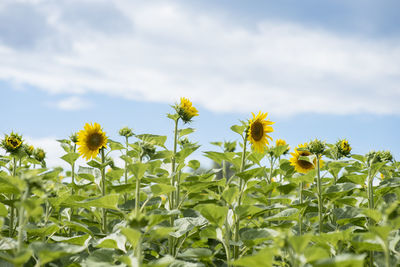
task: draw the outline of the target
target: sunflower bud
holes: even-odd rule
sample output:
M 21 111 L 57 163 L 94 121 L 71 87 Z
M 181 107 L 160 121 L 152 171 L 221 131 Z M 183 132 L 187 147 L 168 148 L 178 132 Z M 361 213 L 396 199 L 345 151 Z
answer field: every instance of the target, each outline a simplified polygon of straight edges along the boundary
M 69 137 L 72 142 L 76 144 L 78 141 L 78 134 L 76 133 L 74 133 L 69 136 L 71 137 Z
M 285 140 L 281 139 L 277 139 L 276 142 L 276 147 L 282 146 L 286 146 L 287 147 L 285 151 L 283 153 L 284 155 L 288 154 L 288 153 L 290 149 L 290 148 L 286 142 Z
M 31 145 L 24 144 L 23 147 L 25 152 L 28 156 L 29 157 L 33 155 L 34 151 L 34 147 Z
M 391 151 L 379 151 L 378 154 L 380 158 L 380 159 L 382 162 L 385 161 L 393 161 L 393 157 L 391 153 L 389 152 Z
M 340 140 L 335 144 L 338 155 L 338 158 L 347 157 L 349 156 L 352 149 L 347 140 L 343 139 L 344 140 Z
M 46 154 L 44 150 L 40 148 L 36 148 L 34 151 L 34 158 L 40 162 L 44 162 L 43 161 L 45 158 Z
M 194 106 L 193 108 L 192 103 L 189 99 L 185 98 L 182 97 L 180 100 L 181 101 L 179 105 L 177 103 L 174 107 L 177 113 L 184 123 L 187 123 L 191 121 L 191 120 L 194 116 L 198 116 L 198 111 Z
M 310 142 L 309 143 L 307 147 L 310 152 L 316 155 L 322 155 L 325 149 L 325 142 L 323 142 L 317 139 L 316 139 Z
M 141 145 L 141 152 L 140 157 L 143 158 L 147 157 L 147 158 L 151 159 L 154 155 L 156 151 L 156 149 L 152 144 L 148 143 L 144 143 L 142 144 Z
M 5 135 L 5 137 L 2 141 L 1 145 L 8 153 L 13 154 L 17 153 L 23 142 L 22 138 L 23 137 L 13 132 L 9 135 Z
M 367 153 L 365 157 L 366 157 L 368 164 L 371 165 L 380 161 L 380 158 L 377 152 L 375 151 L 371 151 Z
M 126 137 L 130 137 L 134 135 L 133 132 L 134 131 L 130 128 L 128 127 L 124 127 L 119 130 L 119 135 L 122 136 Z

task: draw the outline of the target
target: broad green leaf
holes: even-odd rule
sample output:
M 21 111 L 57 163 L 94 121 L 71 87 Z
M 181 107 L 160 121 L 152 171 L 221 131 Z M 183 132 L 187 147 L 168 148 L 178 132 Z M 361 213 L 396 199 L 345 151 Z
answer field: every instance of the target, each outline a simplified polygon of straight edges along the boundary
M 0 216 L 6 217 L 8 214 L 8 212 L 4 204 L 0 203 Z
M 249 170 L 237 173 L 235 174 L 239 177 L 245 180 L 246 181 L 250 180 L 248 179 L 259 177 L 263 175 L 265 171 L 265 168 L 263 167 L 257 167 L 259 168 L 254 168 Z
M 207 248 L 189 248 L 179 255 L 179 257 L 192 259 L 193 258 L 210 258 L 212 255 L 213 254 L 211 250 Z
M 355 220 L 357 220 L 361 218 L 366 218 L 364 217 L 366 216 L 361 214 L 361 209 L 347 206 L 342 208 L 337 208 L 333 210 L 333 214 L 335 215 L 337 219 L 337 223 L 342 224 L 346 224 Z
M 114 141 L 110 139 L 108 139 L 108 143 L 110 147 L 111 151 L 118 150 L 122 150 L 126 149 L 120 142 Z
M 87 162 L 87 166 L 88 165 L 94 168 L 100 169 L 102 166 L 100 162 L 99 164 L 99 162 L 95 160 L 90 160 L 92 161 Z
M 247 127 L 247 125 L 243 125 L 243 124 L 241 125 L 234 125 L 230 127 L 232 128 L 230 128 L 233 132 L 237 133 L 242 136 Z
M 146 143 L 148 143 L 153 145 L 158 146 L 165 148 L 165 146 L 164 145 L 168 137 L 164 136 L 149 134 L 143 134 L 141 135 L 137 135 L 136 137 Z
M 65 256 L 70 255 L 76 254 L 86 249 L 84 246 L 79 246 L 63 243 L 54 243 L 50 244 L 50 243 L 35 242 L 30 245 L 35 253 L 39 258 L 40 264 L 43 265 L 47 263 Z
M 18 194 L 20 191 L 20 189 L 15 185 L 9 181 L 1 177 L 0 178 L 0 193 L 5 193 Z
M 321 259 L 328 258 L 330 257 L 329 252 L 321 247 L 315 246 L 310 246 L 312 247 L 307 247 L 304 252 L 304 256 L 306 257 L 307 262 L 314 262 Z
M 358 184 L 362 186 L 363 184 L 364 186 L 367 178 L 367 175 L 365 174 L 366 175 L 362 174 L 361 174 L 359 175 L 347 175 L 342 178 L 344 178 L 354 183 Z
M 133 248 L 137 248 L 136 247 L 141 237 L 141 233 L 138 230 L 130 228 L 124 228 L 126 227 L 122 228 L 121 227 L 121 232 L 127 239 L 131 244 Z
M 168 236 L 175 229 L 172 227 L 168 227 L 156 226 L 151 229 L 148 234 L 149 236 L 149 240 L 160 240 Z
M 176 232 L 170 233 L 170 235 L 176 238 L 178 238 L 182 236 L 196 227 L 204 226 L 207 222 L 207 220 L 202 217 L 184 217 L 178 219 L 174 221 L 174 227 L 177 229 Z
M 159 196 L 162 195 L 166 195 L 171 192 L 175 190 L 175 187 L 170 185 L 164 184 L 156 184 L 151 186 L 151 192 L 153 193 L 153 197 Z
M 135 176 L 135 178 L 140 180 L 144 175 L 148 167 L 148 164 L 144 163 L 136 162 L 138 163 L 129 164 L 128 167 L 129 171 Z
M 17 253 L 15 254 L 17 255 L 12 256 L 6 253 L 2 252 L 0 252 L 0 259 L 2 259 L 15 265 L 16 266 L 20 266 L 27 262 L 31 258 L 32 254 L 32 250 L 30 249 L 24 249 Z
M 62 156 L 61 159 L 62 159 L 68 163 L 72 166 L 79 157 L 81 155 L 78 153 L 77 153 L 72 152 L 68 153 Z
M 193 170 L 197 170 L 200 166 L 200 162 L 197 160 L 190 160 L 188 163 L 188 167 L 192 168 Z
M 97 241 L 96 247 L 103 248 L 119 249 L 120 250 L 126 252 L 125 245 L 126 241 L 126 237 L 124 235 L 117 233 L 113 233 Z
M 112 169 L 106 173 L 106 177 L 109 178 L 106 180 L 111 180 L 111 181 L 115 180 L 119 180 L 124 174 L 124 169 L 116 168 L 118 169 Z
M 195 209 L 201 213 L 210 223 L 215 224 L 220 227 L 222 227 L 228 212 L 228 208 L 226 207 L 222 207 L 215 204 L 200 204 L 195 207 Z
M 236 266 L 240 266 L 249 267 L 249 266 L 254 267 L 271 267 L 274 253 L 273 255 L 273 250 L 269 249 L 265 249 L 255 254 L 250 256 L 246 256 L 234 261 L 232 264 Z
M 186 129 L 182 129 L 178 130 L 178 136 L 181 137 L 182 137 L 189 134 L 193 133 L 196 130 L 192 128 L 184 128 Z
M 364 260 L 366 256 L 365 254 L 358 255 L 354 254 L 342 254 L 332 258 L 323 259 L 316 261 L 313 265 L 313 266 L 318 267 L 363 267 L 364 265 Z
M 299 174 L 293 177 L 293 178 L 289 180 L 294 183 L 299 184 L 302 182 L 305 184 L 313 182 L 316 176 L 316 172 L 317 172 L 314 168 L 312 171 L 311 169 L 308 173 L 304 174 Z
M 204 155 L 214 161 L 220 165 L 222 165 L 222 161 L 231 161 L 234 155 L 234 153 L 230 152 L 224 152 L 226 153 L 221 152 L 207 151 L 203 153 L 206 154 Z
M 71 237 L 55 236 L 51 236 L 51 239 L 57 242 L 59 242 L 71 244 L 81 246 L 87 246 L 87 243 L 90 241 L 91 237 L 89 234 L 84 234 L 86 235 L 79 235 Z
M 293 236 L 289 238 L 289 242 L 294 251 L 298 254 L 302 254 L 310 242 L 312 237 L 311 235 L 307 234 L 306 235 L 298 236 Z
M 238 195 L 239 195 L 239 190 L 237 186 L 229 186 L 231 187 L 226 187 L 222 194 L 222 196 L 229 205 L 233 204 L 233 203 Z
M 75 198 L 70 198 L 63 201 L 61 205 L 74 208 L 85 208 L 90 210 L 93 207 L 101 208 L 118 210 L 117 206 L 119 198 L 119 194 L 110 194 L 105 196 L 96 198 L 84 199 L 80 201 L 77 201 L 73 199 Z
M 37 227 L 37 226 L 33 224 L 29 224 L 25 226 L 25 228 L 28 234 L 32 236 L 41 236 L 39 237 L 49 236 L 53 234 L 59 230 L 61 228 L 55 224 L 52 224 L 44 226 Z
M 352 183 L 342 183 L 338 184 L 327 187 L 324 193 L 329 196 L 341 195 L 345 194 L 350 191 L 361 187 L 360 185 Z
M 289 208 L 287 209 L 282 211 L 277 214 L 274 215 L 267 218 L 268 221 L 297 221 L 299 216 L 299 210 L 294 208 Z

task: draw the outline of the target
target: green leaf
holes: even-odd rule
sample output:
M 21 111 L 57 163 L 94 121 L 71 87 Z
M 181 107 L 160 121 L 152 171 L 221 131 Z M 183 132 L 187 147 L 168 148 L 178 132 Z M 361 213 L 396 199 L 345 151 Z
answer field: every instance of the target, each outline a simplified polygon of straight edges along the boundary
M 195 209 L 201 213 L 209 222 L 218 226 L 221 227 L 225 221 L 228 212 L 228 208 L 226 207 L 222 207 L 215 204 L 200 204 L 195 207 Z
M 260 168 L 255 168 L 242 172 L 237 173 L 236 175 L 241 178 L 245 180 L 246 181 L 250 180 L 248 179 L 259 177 L 263 175 L 265 171 L 265 168 L 263 167 L 258 167 Z
M 126 253 L 125 245 L 126 241 L 126 237 L 124 235 L 117 233 L 113 233 L 101 239 L 97 242 L 96 247 L 103 248 L 104 248 L 118 249 L 125 252 Z
M 9 181 L 1 177 L 0 178 L 0 193 L 5 193 L 18 194 L 20 191 L 20 189 L 15 185 Z
M 156 135 L 148 134 L 143 134 L 141 135 L 137 135 L 136 137 L 146 143 L 148 143 L 152 145 L 159 146 L 165 148 L 165 145 L 164 145 L 167 139 L 167 137 L 165 136 Z
M 180 218 L 175 220 L 174 222 L 174 226 L 177 230 L 176 232 L 170 233 L 170 235 L 176 238 L 178 238 L 182 236 L 196 227 L 204 226 L 207 222 L 207 220 L 202 217 L 183 217 L 185 218 Z
M 297 221 L 299 216 L 299 210 L 294 208 L 289 208 L 287 209 L 282 211 L 277 214 L 274 215 L 267 218 L 268 221 Z
M 8 212 L 4 204 L 0 203 L 0 216 L 6 217 L 8 214 Z
M 348 180 L 354 183 L 358 184 L 362 186 L 365 185 L 366 180 L 367 176 L 366 174 L 364 175 L 365 174 L 361 174 L 359 175 L 347 175 L 342 178 L 346 178 L 344 179 Z
M 32 254 L 32 250 L 30 249 L 24 249 L 12 256 L 6 253 L 2 252 L 0 252 L 0 258 L 13 264 L 16 266 L 21 266 L 25 263 L 31 258 Z
M 86 235 L 79 235 L 71 237 L 55 236 L 51 236 L 51 239 L 57 242 L 59 242 L 71 244 L 81 246 L 87 246 L 88 242 L 90 241 L 91 237 L 89 234 L 84 234 Z
M 232 152 L 224 152 L 226 153 L 221 152 L 207 151 L 203 153 L 206 154 L 204 155 L 214 161 L 220 165 L 222 164 L 222 161 L 231 161 L 234 155 L 234 153 Z
M 335 257 L 319 260 L 314 263 L 313 266 L 318 267 L 363 267 L 364 265 L 364 260 L 366 256 L 365 254 L 358 255 L 354 254 L 342 254 Z
M 125 228 L 121 228 L 121 232 L 127 239 L 131 244 L 133 248 L 136 248 L 141 236 L 141 233 L 137 230 L 131 228 L 127 228 L 123 227 Z
M 110 139 L 108 139 L 108 143 L 110 147 L 111 151 L 118 150 L 122 150 L 127 149 L 119 142 L 117 142 Z
M 355 189 L 361 188 L 361 186 L 357 184 L 351 183 L 341 183 L 339 184 L 333 185 L 326 188 L 325 193 L 326 194 L 330 196 L 347 194 L 346 193 Z
M 193 170 L 197 170 L 200 166 L 200 162 L 197 160 L 190 160 L 188 163 L 188 167 L 192 168 Z
M 222 194 L 222 196 L 229 205 L 233 204 L 233 203 L 238 195 L 239 195 L 239 190 L 237 186 L 232 186 L 225 188 L 225 189 Z
M 63 201 L 61 205 L 64 206 L 75 208 L 85 208 L 89 210 L 93 207 L 101 208 L 118 210 L 117 206 L 119 198 L 119 194 L 110 194 L 105 196 L 96 198 L 84 199 L 80 201 L 73 200 L 77 198 L 69 198 Z
M 334 209 L 333 212 L 337 219 L 337 223 L 340 224 L 346 224 L 355 220 L 365 217 L 365 216 L 361 214 L 361 209 L 347 206 L 346 207 Z
M 41 265 L 43 265 L 47 263 L 68 255 L 73 255 L 79 253 L 87 248 L 83 246 L 79 246 L 63 243 L 49 243 L 35 242 L 30 245 L 31 246 L 35 253 L 39 258 L 39 261 Z
M 313 182 L 316 176 L 316 172 L 318 172 L 314 169 L 312 170 L 311 170 L 305 174 L 299 174 L 291 179 L 290 181 L 294 183 L 299 184 L 302 182 L 305 184 Z
M 364 156 L 355 154 L 352 154 L 351 157 L 355 159 L 364 163 L 366 162 L 366 158 Z
M 144 163 L 136 162 L 138 163 L 129 164 L 128 167 L 129 170 L 136 178 L 140 180 L 144 175 L 148 167 L 148 164 Z
M 192 133 L 196 130 L 192 128 L 186 128 L 184 129 L 180 129 L 178 132 L 178 134 L 179 138 Z
M 315 246 L 310 246 L 312 247 L 307 247 L 304 252 L 304 256 L 306 257 L 308 263 L 313 262 L 314 262 L 321 259 L 328 258 L 330 257 L 329 252 L 321 247 Z
M 37 226 L 33 224 L 29 224 L 25 226 L 25 228 L 28 234 L 32 236 L 38 236 L 42 237 L 46 236 L 50 236 L 56 232 L 61 228 L 55 224 L 49 224 L 51 225 L 37 227 Z
M 159 196 L 162 195 L 166 195 L 171 192 L 175 190 L 175 187 L 170 185 L 164 184 L 156 184 L 151 186 L 151 192 L 153 193 L 153 197 Z
M 87 165 L 91 166 L 91 167 L 99 169 L 101 168 L 101 164 L 95 160 L 90 160 L 92 161 L 87 162 Z
M 271 267 L 274 253 L 273 255 L 273 250 L 272 250 L 268 248 L 261 251 L 254 255 L 250 256 L 246 256 L 234 261 L 232 264 L 238 266 L 242 266 L 247 267 L 251 266 L 252 267 Z
M 118 180 L 123 176 L 125 171 L 123 170 L 125 169 L 121 169 L 117 168 L 118 169 L 112 169 L 106 173 L 106 177 L 110 179 L 109 180 L 113 181 L 114 180 Z
M 81 155 L 78 153 L 77 153 L 72 152 L 68 153 L 62 156 L 61 159 L 62 159 L 68 163 L 72 166 L 79 157 Z
M 293 236 L 289 238 L 289 242 L 296 254 L 302 254 L 310 242 L 312 237 L 311 235 L 307 234 L 300 236 Z
M 179 257 L 192 259 L 193 258 L 211 258 L 212 254 L 213 254 L 211 250 L 207 248 L 188 248 L 188 249 L 183 252 L 183 253 L 179 255 Z
M 234 125 L 230 127 L 232 128 L 230 128 L 233 132 L 237 133 L 242 136 L 247 127 L 247 125 L 243 125 L 243 124 L 241 125 Z

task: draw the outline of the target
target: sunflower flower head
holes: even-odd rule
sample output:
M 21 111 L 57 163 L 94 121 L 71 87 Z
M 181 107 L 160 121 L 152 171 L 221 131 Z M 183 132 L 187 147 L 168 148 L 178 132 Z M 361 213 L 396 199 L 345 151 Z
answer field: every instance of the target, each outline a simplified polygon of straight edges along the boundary
M 306 144 L 301 144 L 296 147 L 294 153 L 291 153 L 292 157 L 293 158 L 290 158 L 291 165 L 294 166 L 295 170 L 300 173 L 304 173 L 304 174 L 315 168 L 316 164 L 317 166 L 317 161 L 316 157 L 314 158 L 312 163 L 309 161 L 300 158 L 303 157 L 307 157 L 312 155 L 312 154 L 308 149 L 308 143 L 304 143 Z M 320 165 L 321 167 L 323 162 L 321 159 L 320 161 Z
M 106 135 L 104 131 L 102 131 L 101 126 L 97 123 L 92 124 L 86 123 L 83 130 L 79 131 L 78 136 L 78 140 L 77 145 L 79 146 L 78 150 L 84 159 L 89 160 L 92 158 L 95 158 L 98 154 L 100 149 L 107 147 L 107 139 Z
M 338 153 L 339 158 L 344 157 L 348 157 L 350 154 L 351 150 L 351 146 L 349 145 L 349 141 L 345 140 L 347 139 L 341 139 L 343 140 L 339 140 L 336 144 L 336 148 Z
M 191 120 L 194 116 L 198 116 L 198 110 L 194 107 L 192 106 L 192 102 L 188 99 L 183 97 L 181 98 L 180 99 L 180 104 L 175 106 L 175 108 L 179 116 L 185 124 L 186 123 L 187 123 L 191 121 Z
M 21 136 L 18 134 L 13 132 L 9 135 L 6 134 L 4 139 L 2 141 L 1 145 L 6 151 L 7 152 L 11 154 L 16 154 L 21 146 L 22 146 L 23 141 Z
M 268 133 L 273 132 L 273 128 L 270 126 L 274 123 L 266 119 L 268 113 L 261 113 L 261 110 L 257 116 L 252 112 L 253 118 L 249 120 L 249 126 L 247 132 L 247 137 L 248 141 L 252 144 L 252 148 L 259 153 L 263 153 L 269 143 L 268 138 L 272 141 L 272 137 L 269 136 Z

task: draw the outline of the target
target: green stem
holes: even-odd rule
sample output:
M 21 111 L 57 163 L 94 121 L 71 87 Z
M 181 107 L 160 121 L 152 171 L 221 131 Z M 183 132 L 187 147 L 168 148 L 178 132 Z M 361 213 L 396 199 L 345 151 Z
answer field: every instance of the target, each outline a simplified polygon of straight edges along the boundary
M 102 229 L 104 234 L 108 233 L 107 232 L 107 211 L 104 207 L 102 210 Z M 105 170 L 105 166 L 102 166 L 101 171 L 102 185 L 102 196 L 105 196 L 106 194 L 106 185 Z M 105 163 L 105 159 L 104 148 L 101 148 L 101 159 L 102 165 Z
M 245 166 L 246 154 L 247 139 L 245 138 L 243 138 L 243 149 L 241 161 L 240 172 L 243 172 Z M 236 244 L 238 242 L 239 242 L 240 219 L 240 218 L 241 217 L 237 216 L 235 227 L 235 231 L 234 236 Z M 244 184 L 243 183 L 243 179 L 239 177 L 240 180 L 239 191 L 238 208 L 241 204 Z M 234 259 L 237 259 L 239 256 L 239 246 L 235 244 L 233 253 Z
M 18 242 L 17 253 L 21 251 L 23 246 L 23 231 L 25 227 L 25 221 L 26 223 L 25 216 L 25 210 L 23 204 L 23 202 L 27 199 L 29 192 L 29 187 L 27 187 L 23 195 L 21 198 L 18 217 L 19 224 L 18 233 Z
M 13 193 L 11 196 L 11 204 L 10 209 L 11 207 L 10 215 L 9 232 L 9 237 L 11 237 L 12 239 L 14 232 L 13 234 L 14 226 L 14 212 L 15 214 L 14 201 L 15 197 Z M 12 172 L 13 177 L 16 177 L 16 172 L 17 164 L 16 159 L 17 158 L 13 157 L 13 174 Z
M 138 176 L 136 180 L 135 197 L 135 214 L 138 218 L 140 211 L 140 180 Z M 142 157 L 139 157 L 140 162 L 142 162 Z
M 303 204 L 303 182 L 300 182 L 299 190 L 299 194 L 300 204 Z M 302 234 L 302 214 L 300 211 L 299 218 L 299 233 L 301 237 Z
M 319 221 L 319 234 L 323 233 L 322 232 L 323 219 L 322 212 L 323 207 L 322 191 L 321 183 L 320 170 L 320 162 L 319 155 L 316 155 L 317 171 L 317 187 L 318 203 Z
M 373 179 L 371 176 L 371 167 L 369 167 L 368 170 L 367 188 L 368 198 L 368 205 L 369 209 L 374 209 L 374 204 L 373 185 Z M 369 258 L 370 266 L 372 267 L 374 262 L 374 258 L 373 251 L 369 251 Z M 370 227 L 374 225 L 374 222 L 372 218 L 369 218 L 368 223 L 368 224 Z
M 176 174 L 175 176 L 176 166 L 175 167 L 176 159 L 177 148 L 178 138 L 178 125 L 179 119 L 178 117 L 175 121 L 174 136 L 174 141 L 173 154 L 171 163 L 172 167 L 171 174 L 171 185 L 175 187 L 176 187 L 175 180 Z M 169 237 L 168 241 L 169 253 L 171 255 L 175 255 L 175 249 L 174 245 L 175 241 L 174 237 L 170 236 Z M 177 203 L 175 203 L 176 198 L 174 192 L 171 192 L 169 198 L 169 202 L 170 210 L 172 210 L 176 208 Z M 170 224 L 172 228 L 174 224 L 174 216 L 171 216 L 170 220 Z M 176 192 L 177 195 L 180 192 Z
M 125 180 L 125 185 L 129 184 L 128 183 L 128 176 L 127 161 L 125 160 L 124 176 Z M 125 143 L 126 147 L 125 156 L 128 157 L 128 148 L 129 150 L 128 144 L 129 146 L 128 142 L 128 138 L 126 135 L 125 139 Z M 128 194 L 126 192 L 124 195 L 124 202 L 127 202 L 128 198 Z

